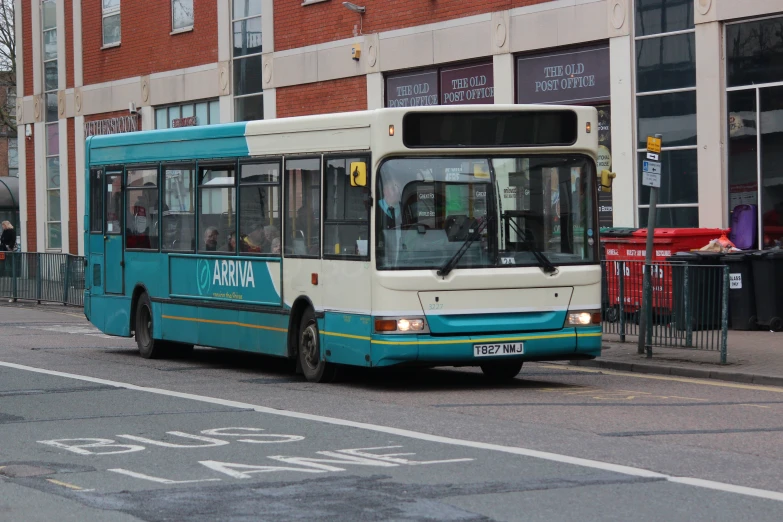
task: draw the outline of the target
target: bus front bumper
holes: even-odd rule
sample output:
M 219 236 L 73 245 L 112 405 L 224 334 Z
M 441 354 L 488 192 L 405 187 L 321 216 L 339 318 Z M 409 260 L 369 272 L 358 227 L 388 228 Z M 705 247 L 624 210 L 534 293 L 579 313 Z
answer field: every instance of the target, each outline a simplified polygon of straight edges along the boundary
M 506 360 L 529 361 L 588 359 L 600 356 L 602 337 L 600 325 L 595 327 L 565 328 L 553 331 L 495 335 L 466 335 L 444 336 L 418 335 L 372 335 L 371 366 L 378 367 L 409 363 L 438 366 L 480 365 L 488 362 Z M 475 345 L 513 345 L 523 352 L 510 355 L 500 354 L 476 356 Z

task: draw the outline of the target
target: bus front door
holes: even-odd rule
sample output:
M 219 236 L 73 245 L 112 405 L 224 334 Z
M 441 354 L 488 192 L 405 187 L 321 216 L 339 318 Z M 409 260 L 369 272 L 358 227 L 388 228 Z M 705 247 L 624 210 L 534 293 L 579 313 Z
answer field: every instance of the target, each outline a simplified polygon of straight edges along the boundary
M 123 245 L 123 233 L 122 235 L 124 217 L 123 208 L 123 201 L 122 172 L 114 172 L 108 171 L 105 177 L 105 211 L 104 218 L 105 222 L 104 243 L 104 289 L 107 294 L 123 294 L 124 270 Z

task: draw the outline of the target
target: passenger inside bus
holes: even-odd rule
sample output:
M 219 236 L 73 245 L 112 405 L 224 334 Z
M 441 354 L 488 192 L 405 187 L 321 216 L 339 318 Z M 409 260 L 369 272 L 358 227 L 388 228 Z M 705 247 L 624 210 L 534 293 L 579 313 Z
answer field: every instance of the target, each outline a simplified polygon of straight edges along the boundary
M 217 251 L 217 246 L 219 233 L 216 227 L 210 226 L 205 230 L 204 237 L 204 250 L 209 251 Z

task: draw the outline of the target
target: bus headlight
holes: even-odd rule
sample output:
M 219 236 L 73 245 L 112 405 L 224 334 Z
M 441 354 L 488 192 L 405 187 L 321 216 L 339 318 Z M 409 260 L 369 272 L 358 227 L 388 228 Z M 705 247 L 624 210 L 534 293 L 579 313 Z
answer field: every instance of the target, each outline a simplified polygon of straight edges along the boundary
M 569 311 L 567 318 L 567 326 L 586 326 L 601 324 L 601 315 L 600 311 L 592 310 L 587 311 Z
M 376 318 L 374 322 L 376 333 L 424 333 L 428 331 L 426 321 L 422 318 L 387 318 Z

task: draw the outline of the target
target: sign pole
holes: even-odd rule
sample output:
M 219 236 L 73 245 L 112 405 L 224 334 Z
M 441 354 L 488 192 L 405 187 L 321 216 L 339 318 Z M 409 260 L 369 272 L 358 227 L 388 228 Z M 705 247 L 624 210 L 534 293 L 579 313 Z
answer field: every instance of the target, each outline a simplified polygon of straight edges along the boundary
M 650 193 L 643 284 L 643 293 L 642 308 L 640 320 L 640 332 L 637 353 L 642 354 L 646 352 L 647 358 L 652 358 L 653 302 L 652 269 L 652 256 L 654 245 L 654 237 L 658 194 L 661 178 L 661 166 L 660 159 L 662 140 L 662 134 L 657 134 L 653 137 L 648 137 L 647 144 L 647 159 L 643 163 L 643 185 L 650 187 Z

